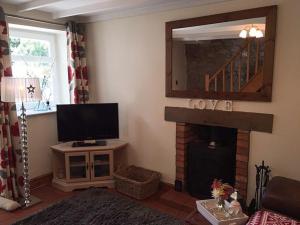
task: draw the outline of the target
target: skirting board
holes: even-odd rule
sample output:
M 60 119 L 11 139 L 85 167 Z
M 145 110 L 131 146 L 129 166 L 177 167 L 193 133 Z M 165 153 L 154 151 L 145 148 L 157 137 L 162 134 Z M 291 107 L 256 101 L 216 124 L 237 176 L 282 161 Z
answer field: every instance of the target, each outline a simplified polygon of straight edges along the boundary
M 48 173 L 32 179 L 30 180 L 30 184 L 31 190 L 32 190 L 48 185 L 52 185 L 53 175 L 52 173 Z M 165 186 L 170 188 L 174 188 L 174 184 L 169 183 L 167 182 L 161 181 L 161 186 Z
M 30 189 L 33 190 L 47 185 L 51 185 L 51 183 L 53 178 L 53 174 L 51 173 L 47 173 L 49 174 L 45 174 L 34 178 L 30 180 Z

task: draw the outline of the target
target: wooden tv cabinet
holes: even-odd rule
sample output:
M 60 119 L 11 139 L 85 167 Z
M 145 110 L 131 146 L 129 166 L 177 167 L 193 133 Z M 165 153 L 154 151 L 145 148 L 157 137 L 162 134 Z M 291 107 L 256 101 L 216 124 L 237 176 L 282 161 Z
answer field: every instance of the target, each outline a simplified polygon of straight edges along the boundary
M 117 165 L 114 155 L 120 150 L 125 149 L 127 142 L 119 140 L 107 140 L 107 145 L 103 146 L 74 147 L 72 147 L 72 142 L 68 142 L 52 146 L 51 147 L 53 154 L 53 178 L 52 185 L 61 190 L 67 192 L 77 189 L 92 187 L 106 187 L 113 188 L 114 186 L 113 173 L 117 166 Z

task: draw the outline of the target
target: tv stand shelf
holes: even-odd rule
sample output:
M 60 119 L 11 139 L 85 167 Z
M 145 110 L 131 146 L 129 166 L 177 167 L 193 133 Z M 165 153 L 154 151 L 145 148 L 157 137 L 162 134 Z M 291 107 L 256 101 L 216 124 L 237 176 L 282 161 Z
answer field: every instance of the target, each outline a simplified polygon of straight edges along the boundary
M 108 143 L 104 140 L 98 140 L 94 142 L 90 142 L 78 141 L 72 143 L 72 147 L 83 147 L 98 146 L 106 146 L 107 144 Z
M 51 147 L 53 154 L 53 178 L 52 185 L 55 187 L 66 192 L 78 189 L 92 187 L 107 187 L 112 188 L 114 187 L 113 172 L 116 168 L 118 163 L 115 157 L 120 150 L 126 148 L 127 142 L 119 140 L 107 140 L 105 146 L 94 146 L 72 147 L 73 142 L 68 142 L 52 146 Z

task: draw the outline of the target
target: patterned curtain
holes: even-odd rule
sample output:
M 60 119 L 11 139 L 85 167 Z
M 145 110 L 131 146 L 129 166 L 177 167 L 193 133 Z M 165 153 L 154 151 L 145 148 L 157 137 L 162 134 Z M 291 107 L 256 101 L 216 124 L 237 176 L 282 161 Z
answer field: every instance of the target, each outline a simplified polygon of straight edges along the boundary
M 0 160 L 0 195 L 3 197 L 8 198 L 13 200 L 17 200 L 22 192 L 23 182 L 23 167 L 20 146 L 19 128 L 18 121 L 15 104 L 7 103 L 0 102 L 0 148 L 1 153 Z M 0 6 L 0 78 L 4 76 L 12 76 L 11 61 L 9 47 L 9 42 L 8 27 L 7 23 L 5 19 L 5 15 L 2 8 Z
M 77 24 L 74 22 L 68 22 L 66 26 L 67 26 L 67 38 L 68 60 L 68 76 L 70 99 L 70 103 L 76 103 L 74 104 L 83 103 L 87 103 L 89 99 L 88 77 L 87 70 L 86 62 L 85 43 L 85 28 L 83 24 Z

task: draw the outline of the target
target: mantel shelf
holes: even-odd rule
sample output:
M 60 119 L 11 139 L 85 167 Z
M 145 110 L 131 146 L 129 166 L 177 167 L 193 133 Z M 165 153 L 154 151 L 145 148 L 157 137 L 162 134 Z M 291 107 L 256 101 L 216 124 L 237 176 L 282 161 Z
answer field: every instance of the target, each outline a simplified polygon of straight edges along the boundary
M 246 112 L 233 111 L 231 112 L 227 111 L 213 110 L 204 110 L 187 108 L 177 107 L 165 107 L 165 120 L 175 122 L 182 123 L 201 124 L 203 125 L 218 126 L 234 128 L 245 130 L 272 133 L 273 125 L 273 114 L 258 113 Z

